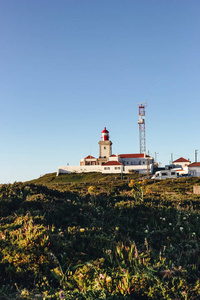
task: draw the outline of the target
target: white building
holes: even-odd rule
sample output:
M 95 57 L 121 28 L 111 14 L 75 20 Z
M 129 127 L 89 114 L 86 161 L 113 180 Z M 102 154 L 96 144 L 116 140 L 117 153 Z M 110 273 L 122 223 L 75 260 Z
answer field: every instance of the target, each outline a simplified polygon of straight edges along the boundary
M 191 163 L 191 161 L 182 157 L 180 157 L 180 158 L 174 161 L 173 162 L 173 166 L 174 164 L 176 168 L 181 167 L 179 168 L 183 168 L 187 166 Z
M 182 157 L 179 158 L 172 162 L 172 164 L 168 165 L 167 165 L 164 167 L 168 170 L 172 169 L 177 171 L 178 175 L 184 175 L 188 174 L 188 166 L 191 162 L 191 161 Z
M 112 143 L 109 139 L 109 133 L 105 126 L 101 134 L 101 141 L 99 141 L 99 158 L 96 158 L 90 155 L 80 160 L 80 166 L 64 166 L 58 168 L 57 175 L 64 173 L 73 173 L 92 172 L 113 173 L 128 173 L 137 172 L 143 174 L 152 174 L 153 171 L 154 159 L 144 153 L 134 154 L 128 154 L 112 155 Z
M 196 177 L 200 177 L 200 162 L 195 162 L 193 163 L 188 165 L 188 173 L 192 176 Z
M 103 174 L 108 173 L 123 173 L 124 171 L 123 163 L 122 165 L 121 163 L 117 161 L 111 161 L 113 160 L 109 161 L 102 166 L 102 172 Z

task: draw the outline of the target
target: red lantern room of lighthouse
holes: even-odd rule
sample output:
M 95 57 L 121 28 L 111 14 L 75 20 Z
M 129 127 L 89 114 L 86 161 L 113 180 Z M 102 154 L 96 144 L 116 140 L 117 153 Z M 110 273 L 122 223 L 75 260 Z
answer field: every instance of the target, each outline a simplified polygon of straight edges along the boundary
M 104 129 L 101 133 L 101 140 L 104 141 L 108 141 L 109 139 L 109 132 L 106 128 L 105 126 Z

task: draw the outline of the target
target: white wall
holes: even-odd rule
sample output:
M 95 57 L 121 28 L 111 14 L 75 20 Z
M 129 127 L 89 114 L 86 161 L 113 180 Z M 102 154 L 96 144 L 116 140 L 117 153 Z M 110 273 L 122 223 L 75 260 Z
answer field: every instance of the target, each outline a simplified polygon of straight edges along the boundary
M 99 165 L 91 165 L 93 166 L 87 165 L 89 166 L 67 166 L 59 167 L 57 171 L 57 176 L 62 173 L 74 173 L 91 172 L 102 172 L 102 167 Z
M 147 165 L 134 165 L 120 166 L 118 165 L 114 166 L 94 165 L 90 166 L 89 165 L 85 166 L 67 166 L 59 167 L 57 172 L 57 176 L 62 173 L 73 173 L 92 172 L 101 172 L 105 174 L 106 173 L 119 173 L 124 172 L 122 173 L 128 174 L 130 169 L 131 170 L 136 171 L 142 174 L 146 174 L 147 172 Z M 150 164 L 149 167 L 150 174 L 154 173 L 153 172 L 153 164 Z M 120 168 L 120 169 L 117 168 L 121 167 Z
M 188 167 L 189 172 L 188 170 L 188 172 L 191 176 L 200 177 L 200 167 Z
M 107 173 L 111 174 L 115 173 L 116 174 L 123 173 L 123 165 L 119 165 L 113 166 L 111 165 L 105 166 L 103 164 L 102 168 L 102 172 L 103 174 L 107 174 Z
M 119 161 L 118 157 L 119 158 L 120 157 L 116 156 L 112 156 L 111 158 L 111 156 L 107 159 L 110 161 Z
M 136 171 L 142 174 L 147 174 L 147 165 L 145 164 L 143 165 L 128 165 L 124 166 L 124 173 L 126 173 L 126 174 L 130 172 L 128 171 Z M 153 164 L 150 164 L 149 167 L 149 173 L 152 174 L 153 172 Z
M 176 166 L 177 169 L 180 165 L 181 168 L 183 168 L 191 163 L 189 162 L 180 162 L 176 163 L 172 163 Z
M 143 165 L 143 166 L 147 165 L 147 158 L 123 158 L 119 157 L 119 162 L 123 163 L 125 165 L 133 165 L 138 166 Z M 149 164 L 152 164 L 153 161 L 152 158 L 149 158 Z

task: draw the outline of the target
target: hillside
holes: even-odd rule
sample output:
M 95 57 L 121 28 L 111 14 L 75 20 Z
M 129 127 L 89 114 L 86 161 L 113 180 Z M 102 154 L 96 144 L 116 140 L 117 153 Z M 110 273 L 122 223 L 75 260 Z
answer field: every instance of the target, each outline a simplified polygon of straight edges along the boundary
M 193 184 L 200 184 L 200 178 L 186 178 L 156 182 L 149 180 L 135 180 L 130 177 L 123 180 L 112 176 L 104 176 L 100 174 L 68 174 L 57 177 L 54 172 L 29 182 L 0 185 L 0 299 L 72 299 L 77 300 L 88 299 L 108 299 L 112 300 L 125 299 L 197 299 L 200 295 L 200 263 L 199 259 L 200 247 L 200 196 L 192 193 Z
M 83 192 L 85 193 L 90 185 L 95 186 L 98 190 L 109 191 L 110 189 L 114 189 L 118 190 L 127 189 L 129 182 L 134 179 L 138 181 L 145 179 L 146 184 L 151 192 L 157 192 L 162 193 L 171 192 L 181 192 L 182 194 L 186 192 L 193 193 L 193 185 L 200 185 L 200 180 L 198 177 L 182 178 L 172 179 L 174 180 L 155 181 L 150 179 L 146 180 L 145 178 L 138 174 L 124 174 L 122 178 L 120 174 L 113 174 L 91 173 L 79 173 L 63 174 L 56 177 L 56 173 L 50 173 L 25 183 L 30 184 L 36 184 L 48 186 L 50 188 L 54 188 L 65 191 L 67 190 L 74 191 Z
M 104 174 L 96 172 L 94 173 L 77 173 L 61 174 L 58 176 L 56 176 L 56 173 L 50 173 L 40 177 L 40 178 L 33 180 L 29 181 L 30 183 L 43 184 L 55 184 L 76 183 L 82 183 L 105 182 L 112 181 L 121 180 L 121 175 L 117 174 Z M 137 178 L 140 176 L 137 174 L 131 174 L 124 176 L 123 174 L 123 179 L 126 180 L 129 178 L 132 179 Z

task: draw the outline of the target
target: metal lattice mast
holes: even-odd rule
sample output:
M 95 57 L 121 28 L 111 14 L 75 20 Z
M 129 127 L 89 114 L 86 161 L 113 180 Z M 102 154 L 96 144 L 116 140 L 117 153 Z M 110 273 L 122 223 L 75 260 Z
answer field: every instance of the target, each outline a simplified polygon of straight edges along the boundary
M 146 103 L 140 103 L 138 104 L 139 106 L 139 118 L 138 122 L 139 126 L 139 132 L 140 148 L 140 153 L 146 153 L 146 144 L 145 127 L 145 111 Z

